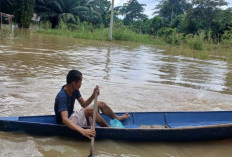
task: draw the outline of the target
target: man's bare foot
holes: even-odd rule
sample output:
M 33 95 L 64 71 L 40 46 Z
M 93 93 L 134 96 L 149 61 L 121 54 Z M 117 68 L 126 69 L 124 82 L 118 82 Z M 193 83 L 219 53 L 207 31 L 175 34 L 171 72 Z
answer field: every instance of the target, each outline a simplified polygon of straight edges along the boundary
M 116 116 L 116 120 L 117 119 L 120 121 L 124 120 L 130 117 L 131 116 L 127 113 L 126 113 L 121 116 Z

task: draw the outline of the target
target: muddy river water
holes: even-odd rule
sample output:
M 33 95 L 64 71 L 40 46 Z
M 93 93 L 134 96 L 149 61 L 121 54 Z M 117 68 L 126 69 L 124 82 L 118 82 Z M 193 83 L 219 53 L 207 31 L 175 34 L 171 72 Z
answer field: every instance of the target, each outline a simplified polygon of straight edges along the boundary
M 115 111 L 207 111 L 232 110 L 232 63 L 216 59 L 204 60 L 182 56 L 173 55 L 166 50 L 155 46 L 121 42 L 107 42 L 75 39 L 66 37 L 55 36 L 32 33 L 27 33 L 20 37 L 11 39 L 0 39 L 0 116 L 11 116 L 42 115 L 53 114 L 53 108 L 55 96 L 65 82 L 65 78 L 68 71 L 72 69 L 79 69 L 83 74 L 83 80 L 81 90 L 83 98 L 87 99 L 92 92 L 95 85 L 99 85 L 101 89 L 101 94 L 98 99 L 104 101 Z M 218 141 L 178 143 L 160 142 L 140 142 L 136 143 L 130 142 L 123 142 L 107 140 L 103 141 L 96 141 L 95 148 L 96 156 L 103 157 L 186 157 L 208 157 L 231 156 L 232 152 L 232 139 Z M 76 156 L 89 156 L 90 143 L 87 141 L 79 141 L 74 139 L 57 137 L 40 137 L 17 133 L 18 134 L 10 133 L 0 132 L 0 156 L 20 156 L 18 157 L 44 156 L 48 157 L 53 156 L 67 157 Z M 80 105 L 76 103 L 76 110 L 80 109 Z

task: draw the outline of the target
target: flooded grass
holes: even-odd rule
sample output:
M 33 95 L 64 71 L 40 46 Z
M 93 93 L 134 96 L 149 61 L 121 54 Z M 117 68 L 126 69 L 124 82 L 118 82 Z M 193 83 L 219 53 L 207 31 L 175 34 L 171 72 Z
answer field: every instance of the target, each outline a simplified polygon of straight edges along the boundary
M 103 28 L 105 29 L 96 29 L 92 31 L 90 30 L 84 30 L 72 31 L 68 30 L 52 29 L 40 29 L 38 32 L 40 33 L 56 35 L 59 35 L 71 37 L 82 39 L 98 40 L 107 41 L 109 40 L 109 29 L 107 28 Z M 128 29 L 115 29 L 113 33 L 113 40 L 127 41 L 136 42 L 147 44 L 163 45 L 166 43 L 157 38 L 155 38 L 149 35 L 139 34 L 132 31 Z
M 136 42 L 144 44 L 156 45 L 163 46 L 164 50 L 168 47 L 176 48 L 181 55 L 202 59 L 207 59 L 216 58 L 232 62 L 232 41 L 228 40 L 224 40 L 219 43 L 215 43 L 210 39 L 206 40 L 204 32 L 198 35 L 190 36 L 192 35 L 184 36 L 179 34 L 175 34 L 164 38 L 164 37 L 153 36 L 145 34 L 137 33 L 134 32 L 127 27 L 123 25 L 116 23 L 113 32 L 113 40 L 125 41 Z M 77 38 L 82 39 L 99 40 L 104 41 L 108 41 L 109 37 L 109 28 L 95 28 L 86 24 L 82 24 L 76 28 L 72 29 L 68 28 L 67 25 L 61 23 L 57 29 L 49 29 L 49 27 L 44 29 L 43 28 L 38 31 L 40 33 L 48 34 L 65 36 Z
M 12 36 L 12 33 L 10 28 L 1 28 L 0 26 L 0 39 L 8 38 Z
M 204 60 L 214 59 L 223 61 L 227 61 L 228 63 L 232 63 L 232 48 L 231 50 L 227 49 L 219 48 L 219 45 L 217 49 L 213 50 L 204 50 L 198 51 L 200 50 L 195 50 L 188 48 L 187 49 L 185 45 L 177 46 L 172 46 L 168 45 L 164 46 L 163 45 L 159 45 L 158 48 L 163 49 L 171 55 L 178 56 L 180 56 L 179 55 L 188 57 L 201 59 Z

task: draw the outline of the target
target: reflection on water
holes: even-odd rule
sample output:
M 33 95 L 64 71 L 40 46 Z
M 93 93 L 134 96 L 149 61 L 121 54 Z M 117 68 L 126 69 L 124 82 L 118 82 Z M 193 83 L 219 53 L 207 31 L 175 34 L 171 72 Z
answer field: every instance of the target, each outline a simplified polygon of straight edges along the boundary
M 142 142 L 144 143 L 136 142 L 137 143 L 115 141 L 109 140 L 102 141 L 96 141 L 95 146 L 95 156 L 98 157 L 155 157 L 153 156 L 162 157 L 193 157 L 197 156 L 202 157 L 207 157 L 230 156 L 231 154 L 232 140 L 211 141 L 205 142 L 178 142 L 180 143 L 168 142 L 164 143 L 158 142 Z M 0 145 L 1 149 L 0 154 L 1 157 L 6 156 L 29 157 L 34 156 L 38 157 L 43 156 L 48 157 L 52 156 L 83 157 L 87 157 L 89 154 L 90 146 L 90 142 L 86 141 L 79 141 L 67 138 L 53 137 L 39 137 L 33 136 L 33 137 L 23 134 L 16 135 L 12 133 L 0 133 Z
M 90 41 L 75 40 L 59 37 L 60 38 L 40 35 L 32 35 L 28 38 L 21 41 L 1 41 L 1 58 L 0 63 L 1 69 L 1 81 L 6 75 L 12 78 L 20 78 L 31 77 L 35 78 L 47 76 L 47 77 L 64 75 L 70 68 L 77 68 L 82 71 L 89 77 L 105 80 L 123 82 L 150 83 L 157 83 L 177 85 L 212 91 L 215 91 L 232 94 L 231 81 L 230 79 L 232 71 L 231 64 L 224 61 L 208 60 L 202 60 L 180 56 L 165 55 L 159 50 L 153 47 L 134 45 L 130 45 L 126 46 L 121 44 L 114 44 Z
M 53 114 L 53 105 L 55 96 L 61 87 L 65 82 L 66 73 L 71 69 L 79 69 L 83 74 L 83 83 L 81 91 L 84 98 L 88 98 L 94 87 L 97 83 L 101 88 L 101 94 L 99 99 L 105 101 L 116 111 L 178 111 L 201 110 L 232 110 L 232 64 L 224 61 L 216 60 L 202 60 L 188 57 L 171 55 L 166 51 L 158 49 L 152 46 L 147 46 L 130 43 L 110 42 L 102 42 L 86 40 L 78 40 L 70 38 L 55 36 L 32 34 L 28 33 L 26 37 L 13 40 L 0 40 L 0 116 L 31 115 L 38 115 Z M 169 157 L 174 156 L 182 157 L 189 156 L 210 156 L 210 157 L 222 155 L 227 156 L 232 153 L 231 148 L 231 140 L 227 141 L 220 141 L 201 143 L 133 143 L 110 141 L 97 141 L 96 148 L 98 156 L 120 156 L 124 157 L 149 156 L 165 156 Z M 90 144 L 86 142 L 60 138 L 56 137 L 33 137 L 22 134 L 12 134 L 0 132 L 0 156 L 87 156 L 89 152 Z M 77 103 L 76 109 L 80 108 Z

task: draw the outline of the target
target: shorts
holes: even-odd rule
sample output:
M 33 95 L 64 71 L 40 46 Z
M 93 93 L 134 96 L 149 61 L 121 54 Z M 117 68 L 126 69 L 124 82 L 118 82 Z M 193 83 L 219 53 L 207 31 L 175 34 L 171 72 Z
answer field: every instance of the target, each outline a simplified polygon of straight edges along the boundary
M 73 122 L 79 126 L 84 127 L 84 126 L 88 126 L 92 125 L 93 121 L 92 117 L 90 117 L 88 118 L 89 124 L 87 121 L 87 117 L 85 116 L 84 109 L 86 108 L 82 108 L 78 111 L 75 111 L 70 117 L 69 119 Z M 93 104 L 90 105 L 86 107 L 90 107 L 93 108 Z

